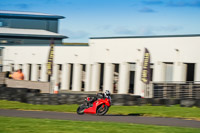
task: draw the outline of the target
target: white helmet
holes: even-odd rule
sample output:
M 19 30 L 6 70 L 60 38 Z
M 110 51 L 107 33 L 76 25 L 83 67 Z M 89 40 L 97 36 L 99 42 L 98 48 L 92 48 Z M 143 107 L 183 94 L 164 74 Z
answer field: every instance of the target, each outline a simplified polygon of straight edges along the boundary
M 106 90 L 105 92 L 105 96 L 110 96 L 111 94 L 109 90 Z

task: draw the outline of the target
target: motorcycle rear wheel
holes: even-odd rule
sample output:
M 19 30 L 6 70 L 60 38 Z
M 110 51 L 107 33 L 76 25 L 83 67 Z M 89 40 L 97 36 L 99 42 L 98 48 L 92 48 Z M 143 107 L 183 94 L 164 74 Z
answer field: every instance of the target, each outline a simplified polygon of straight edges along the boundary
M 107 112 L 109 108 L 107 105 L 103 104 L 99 106 L 98 107 L 96 113 L 98 115 L 105 115 Z
M 85 108 L 82 106 L 84 105 L 80 105 L 77 109 L 77 114 L 79 115 L 83 115 L 84 113 Z

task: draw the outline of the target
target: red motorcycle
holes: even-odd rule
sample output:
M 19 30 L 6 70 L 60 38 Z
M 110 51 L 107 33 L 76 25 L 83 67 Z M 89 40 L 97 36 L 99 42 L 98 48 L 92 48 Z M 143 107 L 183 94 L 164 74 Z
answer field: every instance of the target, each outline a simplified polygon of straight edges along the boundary
M 93 103 L 89 103 L 91 99 L 92 98 L 88 97 L 87 98 L 85 103 L 80 105 L 77 110 L 77 114 L 82 115 L 85 113 L 86 114 L 91 114 L 102 115 L 106 114 L 108 110 L 111 105 L 111 97 L 107 95 L 106 97 L 98 98 Z

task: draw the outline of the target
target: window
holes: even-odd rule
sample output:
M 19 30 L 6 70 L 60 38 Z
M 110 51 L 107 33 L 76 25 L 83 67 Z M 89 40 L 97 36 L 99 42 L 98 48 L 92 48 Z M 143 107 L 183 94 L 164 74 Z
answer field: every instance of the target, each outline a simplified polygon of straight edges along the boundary
M 135 77 L 136 65 L 137 64 L 132 62 L 128 64 L 130 64 L 130 70 L 129 83 L 129 91 L 127 92 L 132 93 L 134 93 Z
M 0 39 L 0 44 L 22 44 L 23 42 L 23 40 L 17 39 Z
M 7 44 L 8 42 L 8 41 L 3 39 L 1 40 L 0 38 L 0 44 Z
M 154 64 L 150 64 L 150 81 L 153 81 L 153 76 Z
M 194 81 L 195 69 L 195 63 L 186 63 L 187 67 L 186 65 L 186 81 Z
M 0 27 L 3 27 L 3 22 L 0 22 Z

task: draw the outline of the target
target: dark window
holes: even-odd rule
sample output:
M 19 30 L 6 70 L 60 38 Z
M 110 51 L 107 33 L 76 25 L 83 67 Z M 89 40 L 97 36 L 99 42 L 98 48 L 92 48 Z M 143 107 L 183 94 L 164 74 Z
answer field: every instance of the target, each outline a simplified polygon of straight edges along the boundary
M 186 81 L 194 81 L 194 76 L 195 70 L 194 72 L 195 68 L 195 64 L 193 63 L 187 63 L 187 70 Z
M 22 40 L 14 39 L 10 40 L 8 40 L 8 44 L 22 44 Z
M 99 91 L 103 91 L 103 87 L 104 73 L 104 63 L 100 63 L 100 84 L 99 88 L 100 86 Z
M 134 93 L 134 86 L 135 76 L 136 64 L 132 62 L 128 64 L 130 64 L 130 71 L 129 84 L 129 93 Z
M 85 84 L 86 70 L 86 65 L 84 64 L 82 64 L 82 82 L 81 80 L 82 84 L 81 82 L 82 86 L 82 90 L 83 92 L 85 88 Z
M 70 64 L 71 66 L 70 79 L 70 90 L 72 90 L 72 86 L 73 78 L 73 69 L 74 65 L 72 64 Z
M 22 40 L 20 39 L 0 39 L 0 44 L 22 44 Z
M 29 78 L 27 79 L 31 80 L 31 76 L 32 68 L 32 64 L 29 64 Z
M 150 67 L 150 81 L 153 81 L 153 74 L 154 64 L 151 64 Z
M 117 93 L 118 91 L 118 87 L 119 73 L 119 64 L 114 64 L 114 79 L 113 83 L 114 93 Z

